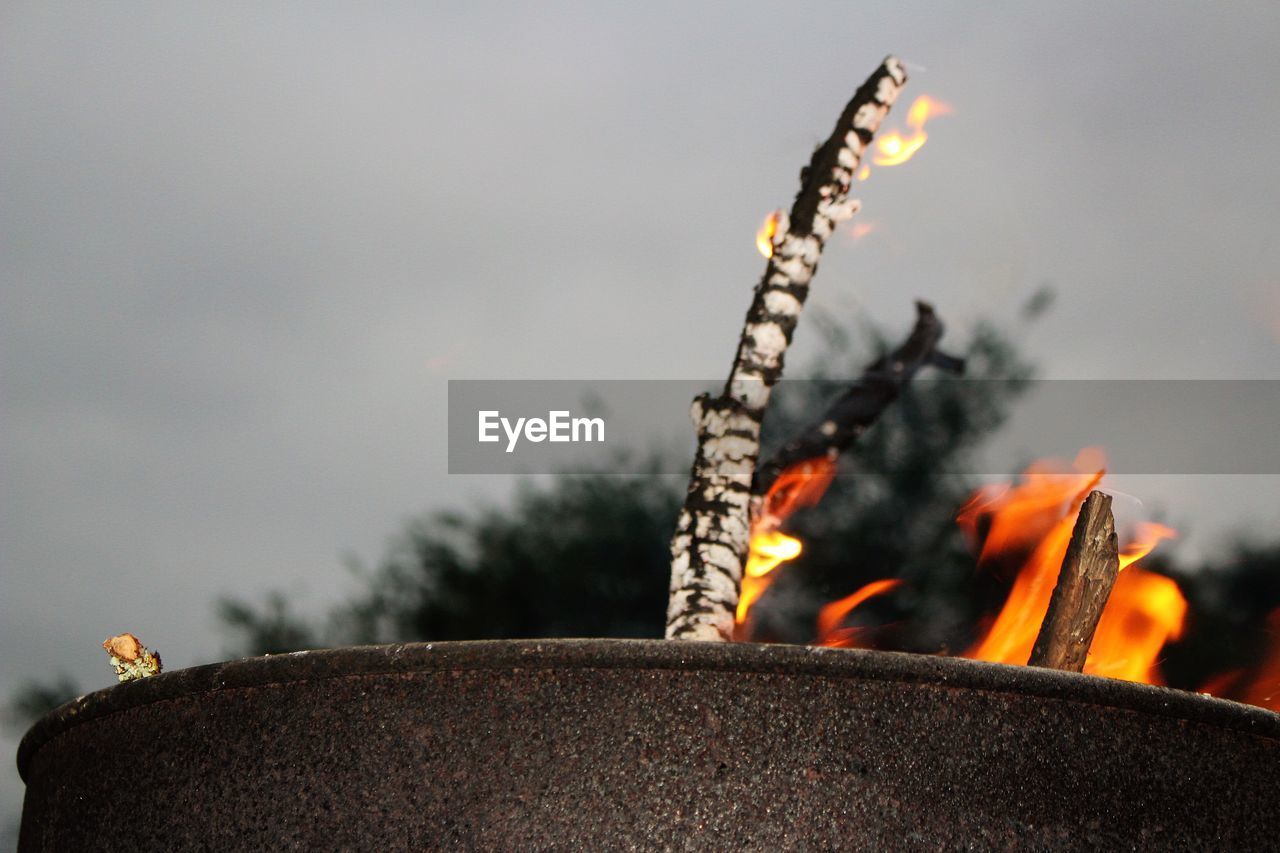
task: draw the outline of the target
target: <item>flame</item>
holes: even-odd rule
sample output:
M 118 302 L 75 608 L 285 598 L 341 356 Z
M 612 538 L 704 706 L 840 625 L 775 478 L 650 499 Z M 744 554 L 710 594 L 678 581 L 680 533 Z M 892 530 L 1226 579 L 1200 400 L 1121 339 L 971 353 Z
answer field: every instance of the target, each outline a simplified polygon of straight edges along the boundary
M 793 559 L 802 552 L 802 544 L 799 540 L 776 531 L 768 531 L 752 536 L 747 564 L 744 572 L 736 614 L 736 624 L 743 624 L 751 607 L 773 581 L 772 572 L 781 563 Z
M 1261 707 L 1280 712 L 1280 608 L 1276 608 L 1266 618 L 1266 631 L 1270 635 L 1266 650 L 1258 662 L 1247 668 L 1230 670 L 1214 676 L 1200 688 L 1201 692 Z
M 1176 530 L 1167 526 L 1152 522 L 1141 522 L 1136 526 L 1133 538 L 1121 551 L 1119 555 L 1119 569 L 1123 570 L 1144 557 L 1152 551 L 1157 543 L 1163 539 L 1176 538 L 1178 534 Z
M 775 529 L 800 507 L 814 505 L 820 500 L 834 478 L 838 464 L 832 459 L 820 457 L 795 464 L 783 471 L 770 488 L 764 499 L 760 513 L 760 523 L 768 525 L 769 529 Z
M 859 181 L 866 181 L 870 175 L 870 167 L 866 164 L 862 164 L 856 174 L 856 179 Z
M 1030 465 L 1021 483 L 979 489 L 958 515 L 958 521 L 975 540 L 980 524 L 988 525 L 979 559 L 980 564 L 999 568 L 1010 563 L 1021 564 L 1007 600 L 986 634 L 965 653 L 968 658 L 1023 665 L 1028 659 L 1045 614 L 1083 497 L 1103 479 L 1105 462 L 1099 450 L 1087 449 L 1068 467 L 1047 459 Z M 1149 683 L 1163 683 L 1156 660 L 1165 643 L 1181 635 L 1187 604 L 1176 584 L 1169 578 L 1134 567 L 1121 573 L 1101 618 L 1084 672 Z M 1122 570 L 1146 556 L 1160 540 L 1177 534 L 1171 528 L 1143 522 L 1121 549 Z
M 848 647 L 856 645 L 858 629 L 840 627 L 840 623 L 856 608 L 871 598 L 886 593 L 900 585 L 901 581 L 897 579 L 882 579 L 867 584 L 851 595 L 825 606 L 820 610 L 817 621 L 818 645 L 829 646 Z
M 876 144 L 877 151 L 873 156 L 873 161 L 876 165 L 885 166 L 899 165 L 906 162 L 923 146 L 927 139 L 924 127 L 930 117 L 952 114 L 951 106 L 923 94 L 914 101 L 908 112 L 906 122 L 911 131 L 907 136 L 896 130 L 890 131 L 878 137 Z
M 771 486 L 752 525 L 748 560 L 744 572 L 735 621 L 739 627 L 745 625 L 752 606 L 776 578 L 772 572 L 781 564 L 801 554 L 802 545 L 799 540 L 781 533 L 778 529 L 798 508 L 815 504 L 822 497 L 835 475 L 837 466 L 835 461 L 827 458 L 816 458 L 792 466 L 783 471 Z
M 1165 683 L 1156 660 L 1165 643 L 1181 636 L 1187 608 L 1186 602 L 1176 583 L 1169 578 L 1137 567 L 1132 567 L 1120 573 L 1097 628 L 1084 669 L 1086 673 L 1120 679 L 1156 684 Z
M 773 239 L 777 234 L 780 215 L 780 211 L 775 210 L 767 216 L 758 231 L 756 237 L 756 246 L 761 255 L 768 259 L 773 257 Z
M 980 563 L 987 562 L 1008 553 L 1029 551 L 1063 521 L 1061 516 L 1072 502 L 1077 506 L 1100 481 L 1105 471 L 1105 458 L 1098 448 L 1085 448 L 1068 467 L 1056 460 L 1034 461 L 1026 470 L 1019 485 L 1007 483 L 989 485 L 978 490 L 958 513 L 956 522 L 969 534 L 971 541 L 977 539 L 977 528 L 983 519 L 989 519 L 989 527 L 979 558 Z
M 1039 631 L 1084 497 L 1104 479 L 1105 459 L 1098 449 L 1086 449 L 1068 466 L 1050 459 L 1032 463 L 1019 482 L 993 485 L 977 490 L 957 515 L 957 521 L 974 542 L 981 542 L 979 563 L 989 569 L 1017 565 L 1017 574 L 1003 607 L 983 636 L 965 653 L 966 657 L 1013 664 L 1025 664 Z M 1183 636 L 1188 604 L 1174 580 L 1136 565 L 1163 539 L 1177 536 L 1175 529 L 1143 521 L 1122 544 L 1119 556 L 1120 572 L 1096 630 L 1083 671 L 1088 674 L 1153 684 L 1165 683 L 1158 662 L 1164 645 Z M 773 483 L 753 521 L 748 558 L 736 618 L 740 631 L 746 625 L 752 607 L 774 580 L 777 567 L 802 553 L 802 542 L 778 529 L 798 508 L 816 503 L 829 487 L 836 470 L 836 461 L 820 457 L 790 467 Z M 1226 673 L 1212 680 L 1202 690 L 1280 711 L 1280 613 L 1278 609 L 1269 619 L 1273 640 L 1263 661 L 1250 669 Z M 817 641 L 819 645 L 847 647 L 864 645 L 865 629 L 841 625 L 864 602 L 900 586 L 899 579 L 882 579 L 822 608 L 817 619 Z
M 876 230 L 876 224 L 869 222 L 858 222 L 853 225 L 851 231 L 854 241 L 860 240 L 864 237 Z
M 991 484 L 976 491 L 957 514 L 957 521 L 980 549 L 979 564 L 988 569 L 1016 568 L 1016 576 L 1000 613 L 964 656 L 994 662 L 1025 664 L 1038 634 L 1084 497 L 1103 481 L 1106 461 L 1100 449 L 1086 448 L 1070 465 L 1044 459 L 1029 466 L 1018 483 Z M 1158 661 L 1165 645 L 1183 635 L 1189 606 L 1177 584 L 1170 578 L 1136 565 L 1164 539 L 1178 536 L 1174 528 L 1142 521 L 1120 545 L 1118 576 L 1095 633 L 1084 668 L 1087 674 L 1159 685 L 1165 683 Z M 774 580 L 777 567 L 802 553 L 801 541 L 778 530 L 796 509 L 818 502 L 829 486 L 837 469 L 834 460 L 819 457 L 788 468 L 772 485 L 752 525 L 750 548 L 736 618 L 740 636 L 744 634 L 751 608 Z M 1269 616 L 1270 647 L 1259 663 L 1215 676 L 1200 691 L 1280 711 L 1280 607 Z M 865 647 L 867 629 L 841 625 L 857 607 L 902 585 L 897 578 L 870 582 L 851 595 L 822 607 L 816 621 L 817 644 L 836 647 Z
M 928 136 L 921 130 L 906 138 L 898 131 L 894 130 L 887 133 L 877 140 L 877 152 L 873 157 L 873 161 L 876 165 L 885 166 L 899 165 L 908 161 L 923 145 Z

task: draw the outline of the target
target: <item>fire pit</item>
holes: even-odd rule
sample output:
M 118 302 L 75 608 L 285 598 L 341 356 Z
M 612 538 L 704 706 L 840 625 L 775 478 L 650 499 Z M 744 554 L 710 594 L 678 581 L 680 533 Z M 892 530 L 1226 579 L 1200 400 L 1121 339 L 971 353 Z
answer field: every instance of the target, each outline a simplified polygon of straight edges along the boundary
M 1280 829 L 1280 714 L 1182 692 L 1054 671 L 894 653 L 784 646 L 601 640 L 556 640 L 423 644 L 346 649 L 244 660 L 180 671 L 104 690 L 62 707 L 39 722 L 20 744 L 19 767 L 27 786 L 20 849 L 551 849 L 750 849 L 928 847 L 1267 847 Z
M 766 260 L 723 391 L 692 401 L 697 449 L 673 538 L 665 641 L 568 640 L 467 642 L 369 647 L 244 660 L 147 678 L 76 700 L 39 721 L 19 747 L 19 768 L 28 786 L 19 846 L 24 850 L 137 849 L 796 849 L 961 847 L 1270 848 L 1280 833 L 1280 714 L 1208 697 L 1080 674 L 1081 670 L 1158 683 L 1160 650 L 1181 629 L 1186 603 L 1173 581 L 1133 566 L 1170 528 L 1121 544 L 1108 495 L 1098 490 L 1106 465 L 1080 463 L 1065 479 L 1037 464 L 1022 487 L 974 495 L 959 517 L 982 535 L 982 557 L 1027 557 L 1003 609 L 967 655 L 998 663 L 841 648 L 869 642 L 864 628 L 848 622 L 853 609 L 904 581 L 876 579 L 818 612 L 816 640 L 832 648 L 725 643 L 751 637 L 751 607 L 801 545 L 781 529 L 794 510 L 817 502 L 835 478 L 841 457 L 926 367 L 961 374 L 966 361 L 937 348 L 945 326 L 930 304 L 918 301 L 916 324 L 902 344 L 878 357 L 807 426 L 762 458 L 762 424 L 825 244 L 860 207 L 849 190 L 869 173 L 863 158 L 907 81 L 905 64 L 890 55 L 855 93 L 803 170 L 794 203 L 769 215 L 757 243 Z M 889 132 L 877 145 L 876 165 L 903 163 L 925 141 L 924 121 L 947 106 L 923 96 L 907 111 L 911 138 Z M 104 643 L 121 678 L 148 676 L 161 665 L 130 633 Z M 1244 698 L 1273 699 L 1269 664 L 1236 674 Z

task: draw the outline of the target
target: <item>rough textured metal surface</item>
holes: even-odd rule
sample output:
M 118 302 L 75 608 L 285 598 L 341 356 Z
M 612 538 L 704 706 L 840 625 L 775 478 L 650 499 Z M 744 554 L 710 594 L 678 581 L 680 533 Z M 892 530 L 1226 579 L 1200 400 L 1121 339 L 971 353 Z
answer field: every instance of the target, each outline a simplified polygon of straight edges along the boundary
M 1272 849 L 1280 830 L 1280 715 L 1194 695 L 1063 673 L 900 654 L 737 644 L 565 640 L 388 646 L 261 658 L 185 670 L 101 691 L 58 709 L 31 729 L 19 750 L 19 768 L 28 785 L 20 841 L 21 850 L 338 849 L 646 850 L 972 848 Z

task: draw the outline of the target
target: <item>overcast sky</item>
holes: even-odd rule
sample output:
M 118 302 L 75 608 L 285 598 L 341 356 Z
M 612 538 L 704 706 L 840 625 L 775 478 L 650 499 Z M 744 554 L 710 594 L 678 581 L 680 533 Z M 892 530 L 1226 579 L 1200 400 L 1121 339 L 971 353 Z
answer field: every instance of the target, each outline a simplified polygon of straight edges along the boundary
M 857 186 L 872 232 L 855 241 L 847 227 L 830 242 L 810 301 L 836 316 L 905 328 L 916 295 L 935 302 L 958 348 L 974 318 L 1008 319 L 1040 283 L 1053 283 L 1059 301 L 1023 344 L 1048 377 L 1280 379 L 1280 244 L 1275 233 L 1280 185 L 1280 6 L 1259 4 L 682 3 L 62 4 L 41 1 L 0 6 L 0 365 L 3 387 L 0 695 L 26 677 L 65 670 L 95 689 L 112 683 L 99 642 L 130 629 L 179 667 L 215 660 L 221 651 L 210 602 L 219 594 L 295 590 L 315 612 L 349 588 L 343 554 L 374 562 L 407 517 L 507 491 L 507 479 L 451 477 L 445 471 L 445 383 L 448 378 L 707 378 L 725 373 L 761 262 L 752 243 L 762 215 L 793 197 L 797 171 L 862 79 L 891 51 L 910 62 L 909 98 L 926 92 L 952 105 L 916 159 Z M 1234 525 L 1274 533 L 1280 488 L 1274 477 L 1161 478 L 1127 486 L 1193 529 L 1183 546 L 1203 549 Z M 4 769 L 0 802 L 17 803 L 21 785 Z M 793 364 L 812 351 L 802 321 Z M 1152 423 L 1153 442 L 1177 423 Z

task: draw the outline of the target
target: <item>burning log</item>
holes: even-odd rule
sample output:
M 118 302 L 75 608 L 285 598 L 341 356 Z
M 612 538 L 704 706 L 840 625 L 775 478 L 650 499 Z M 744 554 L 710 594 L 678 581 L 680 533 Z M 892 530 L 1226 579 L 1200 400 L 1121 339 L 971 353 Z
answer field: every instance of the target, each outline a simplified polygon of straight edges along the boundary
M 1071 541 L 1081 502 L 1105 478 L 1106 458 L 1097 448 L 1085 448 L 1069 466 L 1052 459 L 1037 460 L 1024 471 L 1021 483 L 990 484 L 977 491 L 956 518 L 972 541 L 981 542 L 980 566 L 993 571 L 1017 570 L 1015 580 L 996 618 L 963 655 L 974 659 L 1023 666 L 1031 656 Z M 1120 570 L 1088 650 L 1084 673 L 1152 684 L 1164 683 L 1158 661 L 1163 645 L 1182 634 L 1187 608 L 1186 601 L 1174 580 L 1136 565 L 1163 539 L 1177 535 L 1173 529 L 1153 523 L 1140 523 L 1119 553 Z
M 1027 665 L 1082 672 L 1098 624 L 1119 572 L 1120 558 L 1110 497 L 1098 491 L 1091 491 L 1081 507 L 1049 606 Z
M 759 498 L 765 495 L 783 471 L 802 462 L 821 457 L 834 460 L 877 420 L 886 408 L 895 401 L 920 368 L 929 365 L 957 374 L 964 371 L 964 360 L 937 351 L 936 346 L 944 331 L 944 325 L 930 304 L 916 300 L 917 319 L 910 336 L 896 349 L 866 367 L 860 380 L 843 392 L 828 408 L 823 417 L 808 427 L 757 469 L 752 491 Z
M 666 636 L 672 639 L 728 641 L 732 638 L 739 587 L 749 544 L 751 489 L 759 448 L 760 427 L 773 385 L 781 378 L 784 360 L 823 247 L 838 223 L 854 215 L 859 203 L 847 194 L 864 152 L 908 78 L 900 61 L 889 56 L 853 96 L 826 142 L 816 150 L 801 174 L 801 186 L 789 214 L 779 214 L 770 243 L 771 253 L 747 316 L 734 364 L 723 392 L 717 397 L 701 395 L 690 409 L 699 439 L 688 490 L 671 545 L 672 569 Z

